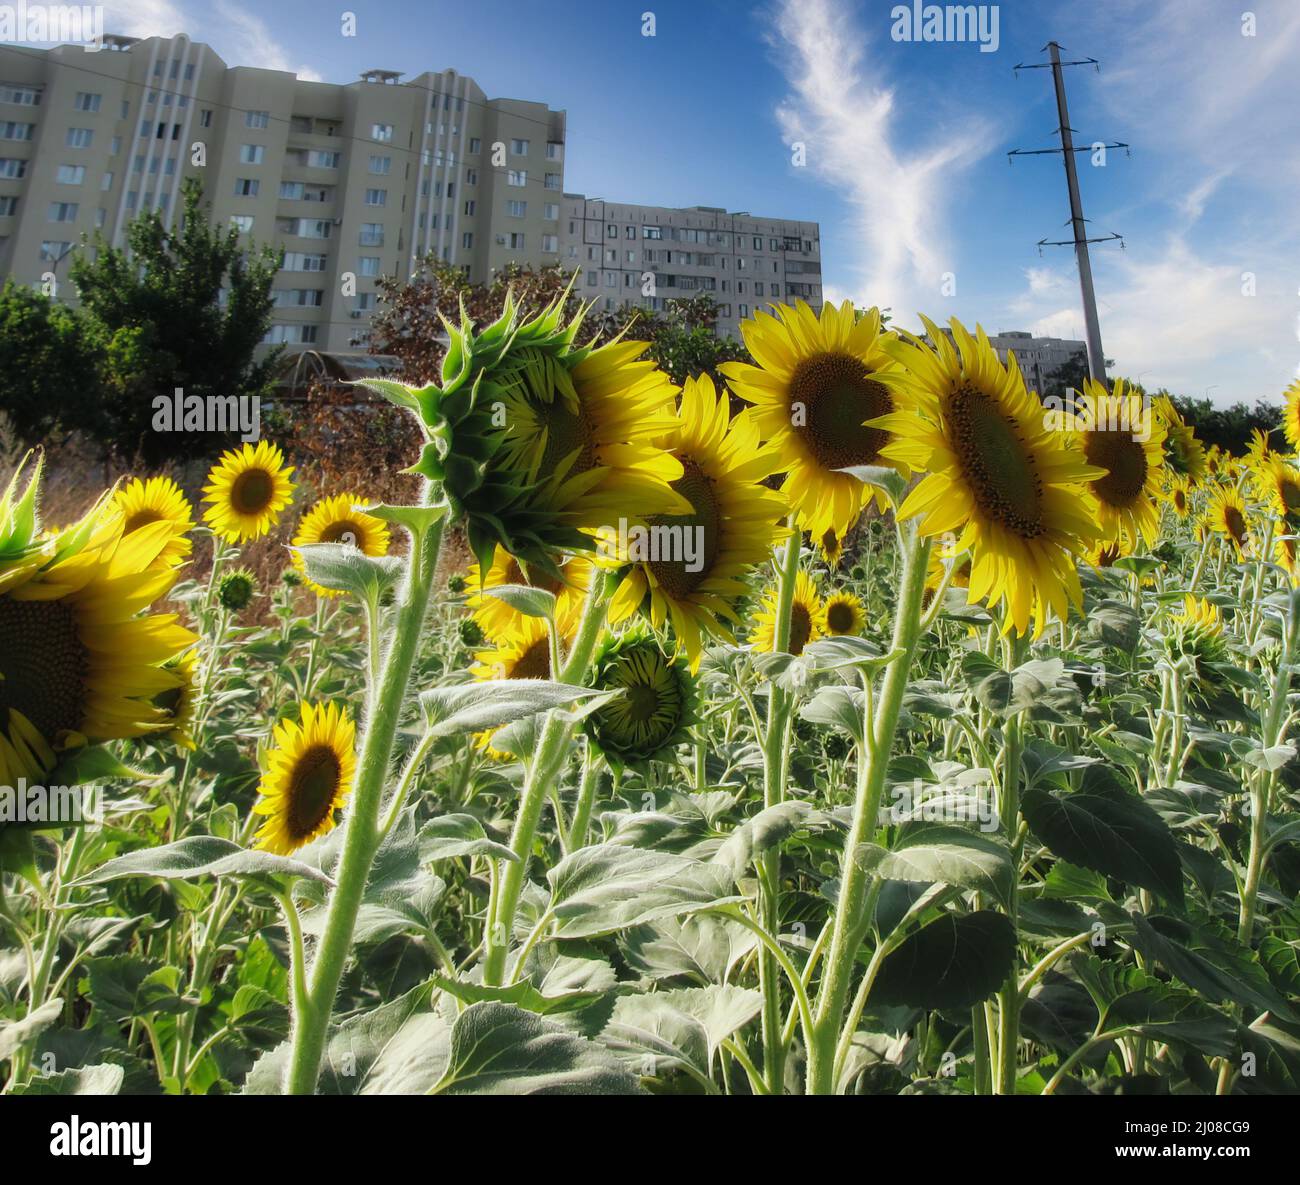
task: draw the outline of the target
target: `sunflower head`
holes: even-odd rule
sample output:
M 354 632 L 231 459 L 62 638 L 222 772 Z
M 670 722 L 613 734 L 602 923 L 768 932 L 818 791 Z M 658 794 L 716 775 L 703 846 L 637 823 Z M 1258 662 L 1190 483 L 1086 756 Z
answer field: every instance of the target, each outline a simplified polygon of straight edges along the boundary
M 893 350 L 912 374 L 914 400 L 886 421 L 897 437 L 884 453 L 926 474 L 900 507 L 899 518 L 917 517 L 923 535 L 958 534 L 952 549 L 971 553 L 970 602 L 1005 603 L 1004 630 L 1042 632 L 1051 611 L 1064 620 L 1071 602 L 1080 606 L 1082 595 L 1074 557 L 1092 541 L 1098 530 L 1084 483 L 1107 475 L 1105 469 L 1089 464 L 1074 434 L 1050 429 L 1041 403 L 1028 392 L 1013 354 L 1003 364 L 981 328 L 974 337 L 954 318 L 950 335 L 923 317 L 930 343 L 914 337 Z
M 297 548 L 326 543 L 335 543 L 355 547 L 364 555 L 374 557 L 386 555 L 391 540 L 387 522 L 358 509 L 366 500 L 351 494 L 341 494 L 321 499 L 303 516 L 293 540 L 292 565 L 303 577 L 306 583 L 318 596 L 335 597 L 343 595 L 339 591 L 325 588 L 307 578 L 305 562 Z
M 1239 557 L 1245 554 L 1250 545 L 1250 526 L 1246 504 L 1235 487 L 1217 486 L 1211 490 L 1204 514 L 1204 523 L 1210 531 L 1225 538 Z
M 1166 639 L 1170 654 L 1176 657 L 1185 656 L 1194 659 L 1198 676 L 1205 676 L 1207 664 L 1223 662 L 1227 656 L 1222 619 L 1218 609 L 1208 601 L 1188 594 L 1185 598 L 1181 611 L 1171 619 Z
M 745 578 L 752 567 L 767 560 L 773 545 L 785 532 L 778 522 L 786 513 L 784 498 L 761 484 L 778 463 L 773 451 L 760 445 L 757 426 L 747 410 L 730 421 L 728 401 L 706 374 L 685 382 L 677 422 L 655 442 L 681 466 L 682 476 L 672 481 L 672 489 L 686 501 L 691 513 L 653 516 L 643 529 L 633 528 L 624 544 L 610 540 L 632 564 L 611 604 L 610 621 L 617 624 L 640 609 L 657 628 L 670 620 L 677 647 L 688 655 L 693 669 L 698 669 L 705 637 L 732 640 L 731 625 L 737 621 L 734 602 L 749 591 Z
M 883 508 L 884 494 L 841 470 L 859 466 L 905 467 L 884 452 L 892 433 L 877 422 L 898 407 L 899 391 L 910 379 L 884 348 L 891 335 L 883 332 L 878 308 L 859 315 L 847 299 L 839 308 L 828 301 L 817 315 L 804 301 L 777 308 L 774 315 L 762 311 L 740 325 L 744 340 L 757 365 L 730 361 L 719 367 L 738 396 L 753 404 L 759 434 L 775 448 L 781 469 L 788 475 L 783 489 L 801 527 L 819 538 L 829 531 L 842 538 L 854 523 L 868 499 L 876 498 Z
M 297 721 L 289 717 L 276 725 L 266 770 L 259 787 L 260 797 L 253 812 L 267 817 L 256 836 L 257 847 L 286 856 L 334 828 L 338 814 L 351 790 L 355 769 L 355 727 L 346 709 L 336 704 L 316 705 L 302 703 Z
M 1185 518 L 1189 515 L 1191 507 L 1191 488 L 1186 478 L 1179 474 L 1169 473 L 1167 477 L 1167 483 L 1165 493 L 1166 500 L 1178 517 Z
M 845 589 L 832 594 L 826 598 L 823 608 L 823 617 L 826 634 L 830 636 L 851 635 L 861 635 L 866 623 L 866 610 L 861 600 L 854 594 Z
M 0 502 L 0 784 L 14 786 L 20 776 L 33 780 L 53 770 L 61 753 L 93 743 L 168 731 L 172 718 L 153 702 L 156 695 L 176 686 L 176 677 L 163 666 L 198 640 L 171 615 L 150 614 L 150 606 L 172 589 L 177 569 L 157 562 L 173 535 L 169 523 L 158 521 L 125 534 L 123 517 L 106 494 L 78 521 L 55 535 L 42 532 L 36 511 L 40 472 L 39 463 L 22 494 L 17 494 L 17 474 Z
M 801 570 L 796 579 L 791 611 L 788 653 L 799 656 L 808 645 L 826 635 L 825 607 L 817 587 L 807 573 Z M 779 587 L 770 585 L 763 590 L 759 610 L 754 616 L 755 626 L 749 640 L 756 653 L 771 653 L 776 651 Z
M 1293 452 L 1300 452 L 1300 379 L 1296 379 L 1284 392 L 1284 406 L 1282 412 L 1282 427 L 1285 437 Z
M 175 677 L 176 685 L 156 695 L 153 700 L 154 704 L 169 716 L 171 727 L 167 735 L 178 747 L 193 751 L 196 745 L 192 734 L 194 723 L 198 692 L 196 673 L 198 658 L 198 648 L 192 648 L 173 661 L 165 664 L 164 668 Z
M 168 543 L 155 562 L 164 566 L 182 563 L 189 555 L 192 545 L 188 535 L 195 525 L 191 507 L 177 483 L 169 477 L 161 476 L 142 480 L 134 477 L 114 492 L 113 504 L 124 517 L 123 533 L 127 535 L 140 528 L 160 521 L 168 523 L 173 531 Z
M 208 475 L 208 483 L 204 488 L 206 508 L 203 518 L 216 534 L 228 542 L 237 544 L 259 538 L 272 529 L 282 511 L 289 503 L 296 487 L 291 478 L 294 469 L 286 465 L 280 448 L 265 441 L 260 441 L 255 445 L 248 443 L 224 453 Z
M 1103 537 L 1114 541 L 1124 531 L 1153 545 L 1160 527 L 1156 503 L 1163 486 L 1165 426 L 1152 412 L 1142 396 L 1126 389 L 1123 378 L 1116 379 L 1110 392 L 1091 378 L 1085 380 L 1083 393 L 1072 421 L 1076 440 L 1088 464 L 1106 471 L 1086 484 Z
M 828 567 L 833 571 L 838 567 L 843 557 L 844 543 L 844 538 L 836 534 L 833 529 L 827 529 L 816 541 L 816 545 Z
M 551 679 L 556 677 L 551 668 L 550 636 L 544 619 L 519 614 L 515 616 L 504 629 L 491 637 L 491 646 L 476 653 L 476 665 L 470 669 L 476 678 L 482 680 L 507 679 Z
M 670 755 L 673 748 L 686 741 L 696 717 L 697 699 L 695 681 L 685 661 L 666 654 L 650 631 L 637 625 L 621 634 L 609 636 L 594 660 L 591 685 L 602 690 L 615 690 L 623 692 L 585 717 L 588 737 L 611 759 L 623 764 L 639 764 Z
M 1190 487 L 1195 487 L 1206 477 L 1207 467 L 1204 447 L 1198 439 L 1193 428 L 1188 425 L 1167 394 L 1155 396 L 1154 405 L 1157 418 L 1165 430 L 1164 446 L 1166 463 L 1173 472 L 1184 477 Z
M 533 567 L 511 555 L 498 545 L 490 566 L 484 569 L 477 563 L 471 564 L 463 583 L 469 592 L 464 604 L 486 637 L 504 636 L 526 616 L 491 593 L 493 589 L 508 585 L 530 586 L 550 592 L 556 596 L 556 621 L 563 636 L 571 637 L 579 624 L 583 602 L 593 577 L 594 567 L 590 560 L 579 555 L 560 560 L 555 572 Z
M 1268 505 L 1288 533 L 1300 532 L 1300 469 L 1274 451 L 1255 470 L 1255 488 L 1260 500 Z

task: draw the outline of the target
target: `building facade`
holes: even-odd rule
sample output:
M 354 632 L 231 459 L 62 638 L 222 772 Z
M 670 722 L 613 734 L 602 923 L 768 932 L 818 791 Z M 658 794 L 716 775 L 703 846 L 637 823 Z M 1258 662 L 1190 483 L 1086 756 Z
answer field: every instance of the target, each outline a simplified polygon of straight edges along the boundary
M 185 178 L 198 178 L 213 221 L 234 226 L 252 242 L 284 249 L 285 262 L 275 284 L 276 311 L 269 341 L 344 351 L 365 332 L 380 275 L 409 275 L 416 260 L 430 252 L 482 282 L 511 261 L 537 266 L 559 263 L 566 115 L 541 103 L 488 98 L 472 79 L 451 70 L 424 73 L 405 83 L 397 73 L 374 70 L 347 86 L 299 80 L 293 73 L 228 65 L 209 47 L 181 35 L 170 38 L 105 37 L 105 49 L 92 54 L 77 45 L 45 50 L 6 48 L 0 54 L 0 274 L 26 284 L 66 282 L 69 257 L 97 232 L 119 247 L 132 216 L 152 208 L 173 226 Z
M 819 311 L 822 301 L 819 224 L 733 213 L 714 207 L 671 208 L 611 202 L 578 194 L 564 194 L 561 223 L 561 262 L 566 268 L 583 270 L 578 291 L 602 312 L 633 305 L 660 311 L 668 300 L 710 294 L 718 306 L 717 335 L 739 337 L 739 322 L 769 304 L 803 299 Z
M 1026 331 L 1006 331 L 990 337 L 990 342 L 1005 363 L 1008 352 L 1014 352 L 1018 364 L 1030 388 L 1041 393 L 1054 372 L 1080 352 L 1086 355 L 1086 342 L 1048 337 L 1036 337 Z

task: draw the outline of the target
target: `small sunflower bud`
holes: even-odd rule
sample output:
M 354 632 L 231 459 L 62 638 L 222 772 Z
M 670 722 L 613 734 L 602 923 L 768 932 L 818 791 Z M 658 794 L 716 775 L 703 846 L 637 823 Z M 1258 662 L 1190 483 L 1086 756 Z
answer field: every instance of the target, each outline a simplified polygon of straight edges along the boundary
M 219 603 L 228 611 L 237 612 L 245 608 L 249 603 L 257 590 L 256 580 L 252 572 L 247 569 L 236 569 L 223 574 L 218 582 L 217 595 Z

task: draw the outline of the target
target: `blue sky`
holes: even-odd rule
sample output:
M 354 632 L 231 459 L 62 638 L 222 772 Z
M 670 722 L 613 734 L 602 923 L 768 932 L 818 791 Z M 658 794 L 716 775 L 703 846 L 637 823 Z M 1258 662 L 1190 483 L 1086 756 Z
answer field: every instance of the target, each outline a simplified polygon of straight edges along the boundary
M 1067 237 L 1068 207 L 1059 156 L 1007 160 L 1008 149 L 1052 147 L 1056 118 L 1049 71 L 1013 72 L 1015 63 L 1043 61 L 1042 46 L 1055 37 L 1072 57 L 1096 57 L 1103 67 L 1067 70 L 1072 122 L 1080 141 L 1127 141 L 1133 156 L 1110 152 L 1104 168 L 1080 160 L 1084 206 L 1095 234 L 1123 233 L 1127 244 L 1093 249 L 1104 344 L 1119 373 L 1217 401 L 1275 399 L 1300 372 L 1300 68 L 1300 3 L 1290 0 L 1018 0 L 997 5 L 998 49 L 983 53 L 977 44 L 894 41 L 890 0 L 547 0 L 461 0 L 352 0 L 357 36 L 342 37 L 338 11 L 309 0 L 127 0 L 106 6 L 107 28 L 137 34 L 183 32 L 213 45 L 228 62 L 289 69 L 334 82 L 352 81 L 365 67 L 419 72 L 450 67 L 472 75 L 489 95 L 540 100 L 568 111 L 567 189 L 616 200 L 669 205 L 705 204 L 820 222 L 827 294 L 892 307 L 899 324 L 916 325 L 914 313 L 1082 338 L 1077 276 L 1069 248 L 1036 249 L 1037 240 Z M 806 144 L 806 164 L 792 164 L 793 142 Z M 646 11 L 654 12 L 655 36 L 642 36 Z

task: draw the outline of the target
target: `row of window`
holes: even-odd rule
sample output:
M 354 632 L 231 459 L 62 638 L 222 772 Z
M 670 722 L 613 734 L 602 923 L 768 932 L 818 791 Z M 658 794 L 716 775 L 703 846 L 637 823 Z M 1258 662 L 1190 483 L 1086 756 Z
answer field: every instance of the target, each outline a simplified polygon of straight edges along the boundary
M 667 238 L 677 241 L 731 247 L 731 233 L 692 228 L 664 227 L 652 224 L 643 224 L 640 228 L 640 238 L 647 240 L 663 240 L 667 229 Z M 772 237 L 767 240 L 768 249 L 774 253 L 784 250 L 812 253 L 814 241 L 792 236 Z M 744 250 L 744 240 L 749 237 L 753 251 L 761 251 L 764 247 L 764 237 L 757 235 L 747 236 L 737 233 L 735 237 L 735 249 Z M 638 226 L 625 223 L 622 238 L 635 241 L 638 237 Z M 619 224 L 607 223 L 605 233 L 606 240 L 620 238 Z M 569 220 L 569 235 L 577 235 L 576 219 Z

